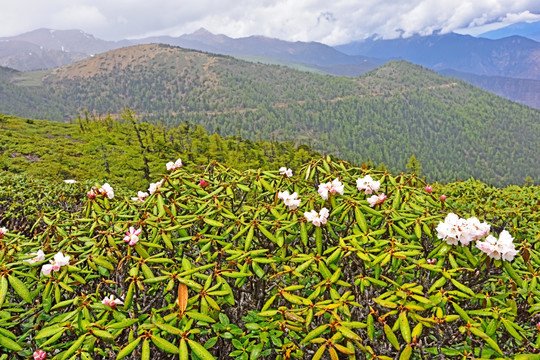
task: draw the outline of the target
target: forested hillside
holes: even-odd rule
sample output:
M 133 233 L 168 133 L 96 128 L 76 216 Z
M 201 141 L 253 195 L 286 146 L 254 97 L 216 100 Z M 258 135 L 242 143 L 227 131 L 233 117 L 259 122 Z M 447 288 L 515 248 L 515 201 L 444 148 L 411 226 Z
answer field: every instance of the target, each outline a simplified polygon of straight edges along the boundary
M 84 116 L 72 124 L 26 119 L 0 115 L 0 169 L 3 173 L 24 174 L 33 177 L 61 182 L 66 179 L 108 181 L 115 186 L 132 191 L 137 190 L 145 190 L 152 179 L 167 172 L 165 163 L 181 158 L 185 166 L 190 168 L 202 163 L 217 161 L 240 170 L 249 168 L 276 169 L 285 165 L 296 168 L 318 154 L 306 146 L 295 147 L 291 142 L 285 143 L 244 140 L 236 137 L 225 138 L 216 134 L 210 135 L 199 125 L 194 125 L 186 122 L 174 128 L 166 128 L 162 126 L 138 122 L 135 114 L 128 110 L 124 112 L 122 118 L 117 120 L 107 117 L 101 119 Z
M 408 160 L 413 154 L 423 168 L 422 173 L 431 181 L 449 181 L 474 177 L 496 185 L 521 184 L 528 175 L 537 183 L 540 178 L 540 160 L 537 155 L 540 142 L 540 112 L 505 100 L 455 79 L 450 79 L 406 62 L 389 63 L 358 78 L 349 78 L 301 72 L 284 67 L 250 63 L 224 56 L 213 55 L 162 45 L 145 45 L 116 50 L 46 73 L 28 73 L 6 74 L 1 95 L 0 110 L 8 113 L 59 120 L 72 119 L 86 109 L 91 113 L 118 115 L 126 105 L 147 121 L 159 121 L 166 126 L 176 127 L 186 122 L 203 126 L 208 133 L 240 136 L 253 140 L 293 141 L 297 144 L 306 143 L 318 151 L 331 154 L 358 164 L 363 162 L 384 163 L 394 171 L 405 171 Z

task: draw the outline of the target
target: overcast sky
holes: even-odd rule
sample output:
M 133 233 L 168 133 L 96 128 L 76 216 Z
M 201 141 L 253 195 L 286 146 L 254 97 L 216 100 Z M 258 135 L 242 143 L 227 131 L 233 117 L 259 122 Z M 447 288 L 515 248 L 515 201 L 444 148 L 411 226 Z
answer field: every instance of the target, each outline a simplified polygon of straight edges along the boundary
M 202 27 L 214 33 L 237 37 L 260 35 L 292 41 L 315 41 L 335 45 L 376 35 L 387 38 L 417 34 L 428 35 L 436 31 L 446 32 L 456 31 L 475 35 L 482 32 L 521 21 L 540 21 L 540 0 L 1 0 L 0 1 L 0 36 L 12 36 L 39 28 L 63 29 L 79 29 L 105 40 L 118 40 L 124 38 L 137 38 L 152 35 L 179 35 L 192 32 Z

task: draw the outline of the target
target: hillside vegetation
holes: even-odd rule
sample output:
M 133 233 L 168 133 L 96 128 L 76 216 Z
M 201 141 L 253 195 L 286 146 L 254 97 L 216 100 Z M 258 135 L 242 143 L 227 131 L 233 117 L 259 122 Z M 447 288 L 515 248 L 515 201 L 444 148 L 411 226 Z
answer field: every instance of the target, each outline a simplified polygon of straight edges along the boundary
M 45 75 L 32 73 L 6 75 L 9 79 L 2 82 L 1 108 L 7 113 L 59 120 L 73 118 L 85 109 L 100 114 L 119 114 L 126 105 L 147 121 L 161 121 L 166 125 L 175 127 L 186 121 L 203 126 L 208 133 L 240 136 L 250 139 L 293 141 L 297 144 L 305 143 L 317 150 L 357 163 L 369 161 L 383 163 L 395 171 L 404 171 L 409 158 L 414 155 L 423 167 L 423 175 L 434 181 L 449 181 L 474 177 L 496 185 L 519 184 L 528 176 L 538 183 L 540 179 L 540 160 L 537 155 L 540 144 L 540 112 L 505 100 L 454 79 L 445 78 L 423 68 L 404 62 L 389 63 L 358 78 L 349 78 L 300 72 L 284 67 L 250 63 L 224 56 L 213 55 L 162 45 L 144 45 L 116 50 L 57 69 Z
M 534 359 L 540 345 L 537 320 L 540 315 L 538 217 L 538 187 L 516 188 L 504 193 L 472 181 L 453 185 L 453 194 L 442 202 L 439 189 L 429 189 L 417 175 L 397 175 L 358 167 L 326 157 L 311 160 L 289 176 L 259 169 L 240 171 L 215 163 L 190 169 L 185 166 L 156 179 L 161 186 L 141 201 L 100 194 L 82 201 L 81 211 L 62 207 L 53 194 L 51 206 L 43 206 L 30 232 L 27 227 L 0 232 L 0 353 L 23 359 L 43 352 L 51 359 L 182 359 L 358 359 L 402 360 L 431 358 Z M 469 218 L 478 194 L 496 203 L 479 205 L 480 212 L 474 222 L 482 229 L 479 235 L 474 227 L 460 229 L 457 234 L 440 236 L 450 216 Z M 483 238 L 500 241 L 503 257 L 483 249 Z M 519 215 L 503 208 L 508 194 L 521 204 Z M 361 187 L 368 174 L 374 195 Z M 76 197 L 76 187 L 65 191 L 52 184 L 51 188 Z M 293 191 L 299 202 L 293 205 L 285 200 Z M 384 197 L 379 204 L 370 204 L 370 197 Z M 30 197 L 33 190 L 16 187 Z M 502 247 L 503 235 L 511 242 Z M 6 189 L 0 186 L 0 199 Z M 204 187 L 197 181 L 206 179 Z
M 74 179 L 83 182 L 87 180 L 107 181 L 116 186 L 132 190 L 143 190 L 147 188 L 150 180 L 160 174 L 166 172 L 165 163 L 181 158 L 187 167 L 192 168 L 194 164 L 218 161 L 238 169 L 256 168 L 269 169 L 278 168 L 284 164 L 296 168 L 318 154 L 306 146 L 295 147 L 293 143 L 266 142 L 245 140 L 235 137 L 224 138 L 217 134 L 208 135 L 200 125 L 194 125 L 186 122 L 174 128 L 168 128 L 139 122 L 133 113 L 126 109 L 121 119 L 114 120 L 110 117 L 96 118 L 86 115 L 71 124 L 66 124 L 41 120 L 34 120 L 0 115 L 0 170 L 9 174 L 22 174 L 58 182 L 68 179 Z

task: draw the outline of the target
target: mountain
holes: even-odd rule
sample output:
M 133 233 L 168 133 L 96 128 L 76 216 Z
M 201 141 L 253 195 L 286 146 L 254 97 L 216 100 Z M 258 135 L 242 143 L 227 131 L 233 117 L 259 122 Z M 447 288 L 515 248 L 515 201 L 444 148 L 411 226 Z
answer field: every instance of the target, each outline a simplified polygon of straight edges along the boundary
M 417 36 L 388 40 L 368 39 L 364 41 L 351 43 L 337 46 L 336 49 L 350 55 L 363 55 L 369 57 L 403 59 L 436 70 L 451 69 L 478 75 L 499 76 L 540 80 L 540 43 L 520 36 L 515 36 L 494 40 L 450 33 L 450 34 L 426 36 Z
M 498 29 L 486 32 L 478 35 L 480 37 L 491 39 L 500 39 L 505 37 L 514 36 L 519 36 L 526 37 L 535 41 L 540 42 L 540 21 L 535 22 L 523 22 L 515 23 L 505 27 Z
M 447 69 L 437 72 L 445 76 L 458 78 L 468 82 L 468 83 L 505 98 L 540 110 L 540 80 L 524 79 L 519 79 L 506 77 L 477 75 L 469 73 L 465 73 Z
M 294 64 L 304 64 L 331 74 L 358 76 L 386 62 L 383 60 L 370 58 L 363 56 L 353 56 L 347 55 L 327 45 L 316 42 L 292 42 L 261 36 L 253 36 L 241 38 L 232 38 L 221 34 L 215 35 L 203 28 L 191 34 L 185 34 L 178 37 L 163 36 L 159 37 L 151 37 L 134 41 L 141 44 L 160 43 L 212 53 L 236 56 L 241 55 L 259 56 Z M 335 65 L 349 65 L 343 68 Z
M 475 177 L 496 184 L 522 184 L 525 177 L 530 176 L 537 182 L 540 178 L 540 160 L 536 151 L 540 146 L 540 112 L 511 102 L 455 79 L 446 78 L 424 68 L 403 61 L 390 62 L 358 78 L 341 77 L 302 72 L 288 68 L 241 61 L 231 57 L 204 53 L 163 45 L 149 44 L 118 49 L 46 72 L 34 73 L 6 73 L 0 84 L 0 112 L 34 117 L 39 114 L 50 119 L 63 120 L 73 118 L 85 109 L 92 113 L 118 116 L 126 106 L 135 111 L 144 120 L 170 126 L 186 123 L 202 125 L 209 133 L 240 136 L 253 140 L 293 141 L 356 163 L 371 161 L 376 164 L 385 163 L 391 170 L 404 171 L 411 154 L 423 165 L 423 172 L 430 180 L 447 181 Z
M 114 49 L 129 45 L 132 43 L 126 40 L 117 42 L 98 39 L 91 35 L 79 30 L 63 30 L 39 29 L 16 36 L 0 38 L 0 66 L 10 67 L 17 70 L 26 71 L 41 69 L 49 69 L 68 64 L 78 61 L 98 53 L 102 53 Z

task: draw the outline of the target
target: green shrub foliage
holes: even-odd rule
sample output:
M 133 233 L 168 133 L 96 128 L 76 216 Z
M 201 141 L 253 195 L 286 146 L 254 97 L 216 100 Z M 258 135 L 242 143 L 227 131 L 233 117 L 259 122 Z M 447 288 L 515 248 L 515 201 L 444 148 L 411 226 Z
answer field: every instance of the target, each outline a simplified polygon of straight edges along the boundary
M 474 246 L 453 246 L 437 238 L 435 227 L 450 212 L 467 215 L 451 207 L 453 195 L 442 203 L 439 192 L 427 193 L 423 182 L 413 174 L 395 176 L 322 158 L 306 164 L 290 178 L 275 171 L 252 170 L 239 171 L 214 163 L 196 174 L 183 167 L 163 177 L 162 186 L 142 202 L 97 196 L 78 214 L 59 210 L 45 214 L 38 220 L 44 230 L 30 238 L 10 230 L 0 241 L 0 352 L 17 359 L 28 358 L 39 348 L 55 359 L 302 359 L 426 359 L 442 353 L 439 358 L 528 358 L 540 344 L 538 321 L 540 306 L 537 279 L 540 257 L 533 240 L 513 233 L 518 254 L 511 262 L 490 259 Z M 368 174 L 381 182 L 380 192 L 387 195 L 385 202 L 371 207 L 354 182 Z M 324 201 L 317 192 L 318 185 L 338 178 L 344 184 L 344 195 L 334 192 Z M 328 222 L 318 227 L 305 220 L 305 211 L 329 209 Z M 282 191 L 297 192 L 301 205 L 292 211 L 277 195 Z M 38 250 L 44 251 L 45 260 L 29 264 L 23 260 L 33 259 Z M 520 215 L 525 219 L 532 213 L 523 211 Z M 48 267 L 49 277 L 41 272 Z

